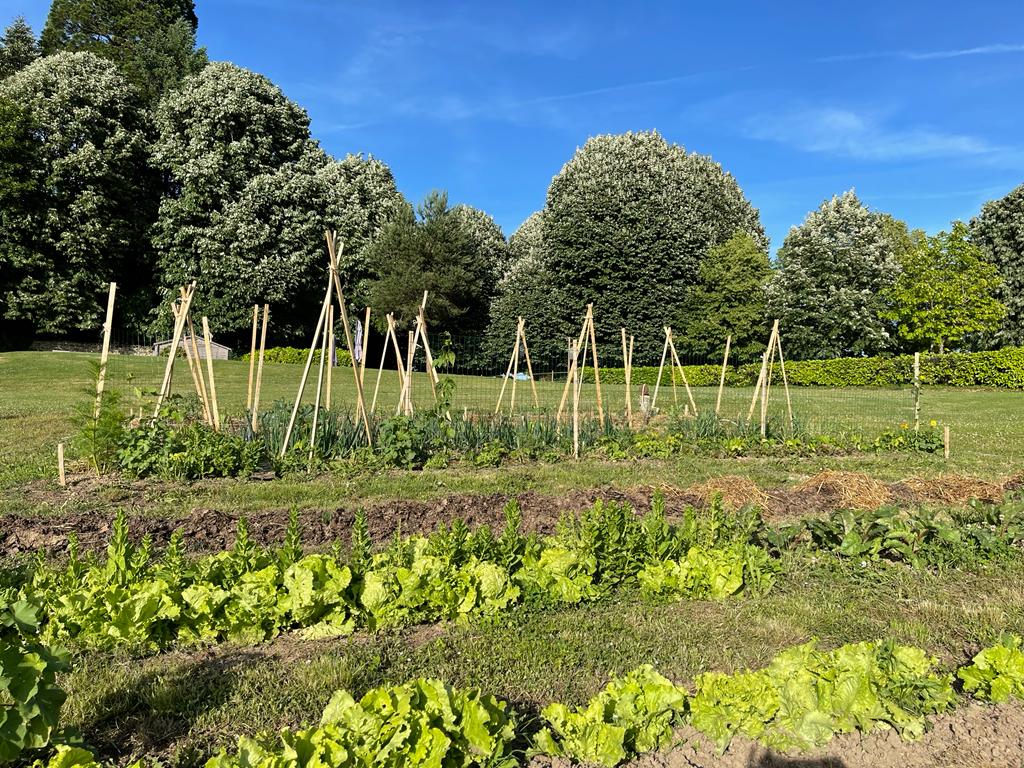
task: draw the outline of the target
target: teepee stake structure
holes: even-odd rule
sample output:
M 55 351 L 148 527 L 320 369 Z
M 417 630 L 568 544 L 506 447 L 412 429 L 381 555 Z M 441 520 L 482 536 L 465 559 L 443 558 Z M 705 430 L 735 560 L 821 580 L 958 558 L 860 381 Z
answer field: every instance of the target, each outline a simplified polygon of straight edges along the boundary
M 577 341 L 575 345 L 570 345 L 570 355 L 576 355 L 569 363 L 570 369 L 575 369 L 579 367 L 577 360 L 582 353 L 583 359 L 583 368 L 585 364 L 588 343 L 589 343 L 594 369 L 598 415 L 603 423 L 604 417 L 598 360 L 597 355 L 593 315 L 593 304 L 588 304 L 582 328 Z M 567 379 L 562 395 L 557 413 L 557 418 L 560 423 L 569 397 L 571 388 L 575 385 L 576 389 L 582 389 L 582 375 L 578 375 L 574 381 L 570 374 Z
M 666 360 L 671 352 L 671 359 L 670 364 L 673 368 L 672 374 L 673 386 L 675 381 L 675 372 L 677 368 L 682 381 L 688 398 L 690 408 L 694 417 L 698 416 L 698 410 L 684 369 L 678 356 L 674 343 L 672 328 L 666 325 L 663 329 L 665 336 L 665 342 L 654 393 L 652 398 L 651 409 L 655 407 Z
M 520 349 L 522 349 L 532 389 L 532 394 L 535 408 L 539 408 L 539 400 L 525 333 L 525 321 L 523 317 L 519 317 L 517 321 L 516 339 L 499 395 L 495 410 L 495 415 L 499 414 L 509 378 L 512 378 L 512 388 L 509 411 L 510 415 L 515 411 L 516 385 L 518 379 L 520 356 Z
M 775 356 L 778 355 L 781 375 L 786 396 L 788 419 L 792 430 L 794 422 L 790 392 L 786 374 L 779 330 L 779 322 L 776 318 L 773 324 L 767 347 L 762 357 L 762 364 L 748 413 L 748 421 L 752 419 L 760 397 L 760 429 L 762 437 L 766 436 L 767 430 L 767 418 L 771 379 Z

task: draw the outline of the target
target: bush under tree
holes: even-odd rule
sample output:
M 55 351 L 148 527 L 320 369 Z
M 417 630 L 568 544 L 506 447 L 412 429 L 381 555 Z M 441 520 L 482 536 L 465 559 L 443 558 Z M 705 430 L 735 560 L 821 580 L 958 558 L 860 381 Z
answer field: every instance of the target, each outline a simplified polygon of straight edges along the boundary
M 925 239 L 901 259 L 902 270 L 896 281 L 886 292 L 886 298 L 891 306 L 882 316 L 897 322 L 899 337 L 911 345 L 944 352 L 947 346 L 974 335 L 988 335 L 997 330 L 1005 314 L 1005 308 L 995 297 L 1003 282 L 996 267 L 986 261 L 980 248 L 969 241 L 968 227 L 957 220 L 951 230 Z
M 997 296 L 1006 307 L 1007 312 L 997 339 L 1003 343 L 1024 344 L 1024 185 L 1021 185 L 999 200 L 987 202 L 982 208 L 981 213 L 970 222 L 971 237 L 982 249 L 988 258 L 998 269 L 1002 277 L 1003 285 Z
M 896 281 L 900 269 L 896 254 L 896 246 L 881 215 L 868 210 L 851 190 L 822 203 L 819 209 L 808 214 L 803 224 L 790 230 L 778 255 L 778 268 L 768 288 L 768 305 L 771 316 L 780 320 L 786 353 L 793 358 L 809 359 L 877 354 L 894 349 L 893 325 L 881 317 L 886 308 L 883 292 Z
M 713 247 L 699 267 L 698 283 L 692 288 L 682 312 L 674 324 L 674 333 L 678 350 L 698 359 L 710 359 L 722 355 L 727 336 L 732 335 L 730 358 L 743 362 L 757 358 L 765 348 L 770 324 L 766 314 L 765 287 L 771 275 L 771 268 L 767 254 L 747 233 L 740 231 L 724 243 Z

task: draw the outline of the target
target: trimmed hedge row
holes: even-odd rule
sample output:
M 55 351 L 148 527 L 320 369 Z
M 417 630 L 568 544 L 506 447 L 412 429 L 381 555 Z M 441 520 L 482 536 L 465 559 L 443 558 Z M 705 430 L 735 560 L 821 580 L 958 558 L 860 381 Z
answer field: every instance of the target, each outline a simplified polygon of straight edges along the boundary
M 268 347 L 264 353 L 264 363 L 305 364 L 309 350 L 305 348 L 285 347 Z M 336 351 L 337 365 L 351 367 L 351 355 L 347 350 L 338 348 Z M 316 349 L 314 353 L 314 364 L 319 364 L 320 350 Z M 239 358 L 243 361 L 249 361 L 250 353 L 246 353 Z
M 921 379 L 923 384 L 965 387 L 988 387 L 1010 389 L 1024 389 L 1024 347 L 1010 347 L 999 350 L 971 353 L 949 353 L 941 355 L 921 355 Z M 890 387 L 911 385 L 913 376 L 913 355 L 891 357 L 841 358 L 805 361 L 786 361 L 786 372 L 790 384 L 798 386 L 843 387 Z M 683 367 L 690 386 L 717 386 L 721 372 L 720 365 L 693 365 Z M 760 364 L 746 364 L 727 368 L 726 381 L 728 386 L 755 386 L 760 368 Z M 646 366 L 633 368 L 632 381 L 634 385 L 656 385 L 658 367 Z M 624 384 L 624 372 L 621 368 L 601 368 L 601 383 Z M 661 385 L 671 385 L 670 368 L 666 365 Z M 586 368 L 583 373 L 584 381 L 593 381 L 593 368 Z M 781 376 L 776 362 L 773 378 Z

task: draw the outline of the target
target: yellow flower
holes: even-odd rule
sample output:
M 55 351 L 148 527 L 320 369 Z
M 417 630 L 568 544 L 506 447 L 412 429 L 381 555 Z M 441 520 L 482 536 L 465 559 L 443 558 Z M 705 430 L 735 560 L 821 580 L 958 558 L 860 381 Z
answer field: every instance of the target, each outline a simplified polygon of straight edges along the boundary
M 909 427 L 908 423 L 907 422 L 903 422 L 900 424 L 900 428 L 903 429 L 908 429 Z
M 937 421 L 933 419 L 929 421 L 931 427 L 936 427 L 937 425 Z

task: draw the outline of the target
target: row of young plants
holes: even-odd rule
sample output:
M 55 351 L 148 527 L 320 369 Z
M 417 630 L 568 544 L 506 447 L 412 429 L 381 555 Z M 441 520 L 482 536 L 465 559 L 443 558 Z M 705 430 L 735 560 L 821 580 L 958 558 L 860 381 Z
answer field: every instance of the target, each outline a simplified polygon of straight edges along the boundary
M 515 766 L 534 755 L 569 758 L 574 763 L 613 768 L 625 761 L 670 745 L 676 728 L 688 724 L 725 750 L 735 736 L 744 736 L 776 749 L 801 752 L 825 744 L 837 734 L 893 728 L 906 740 L 920 739 L 926 729 L 928 716 L 950 711 L 957 702 L 953 674 L 938 672 L 936 660 L 922 649 L 889 641 L 855 643 L 824 651 L 811 642 L 782 651 L 765 669 L 699 674 L 691 687 L 677 685 L 646 664 L 611 682 L 582 707 L 553 703 L 542 709 L 540 731 L 516 716 L 506 703 L 473 688 L 455 688 L 433 678 L 374 688 L 357 700 L 345 690 L 334 692 L 317 726 L 239 739 L 234 750 L 223 749 L 206 763 L 207 768 L 321 768 Z M 982 701 L 1001 702 L 1011 697 L 1024 698 L 1024 654 L 1019 636 L 1008 636 L 982 651 L 955 673 L 964 692 Z M 38 768 L 100 768 L 101 764 L 87 749 L 61 744 L 47 761 L 36 761 Z M 157 764 L 138 760 L 132 768 Z
M 99 415 L 90 406 L 81 418 L 79 449 L 98 472 L 115 470 L 139 477 L 155 476 L 184 480 L 251 475 L 258 468 L 283 473 L 329 468 L 336 463 L 373 468 L 393 467 L 409 469 L 444 466 L 460 460 L 479 467 L 494 467 L 509 461 L 556 461 L 573 454 L 573 427 L 550 414 L 481 417 L 438 409 L 369 420 L 374 447 L 368 447 L 362 422 L 345 410 L 319 411 L 316 445 L 310 450 L 313 415 L 311 404 L 300 409 L 287 451 L 281 454 L 292 406 L 281 401 L 259 415 L 255 431 L 248 419 L 228 423 L 219 433 L 202 422 L 198 402 L 191 398 L 172 398 L 157 419 L 128 420 L 114 395 L 107 397 Z M 585 420 L 578 434 L 580 452 L 616 460 L 663 458 L 682 455 L 735 456 L 778 456 L 849 453 L 859 451 L 941 451 L 942 435 L 934 425 L 911 431 L 906 425 L 870 438 L 858 434 L 818 435 L 770 422 L 765 436 L 761 436 L 759 424 L 734 422 L 706 413 L 698 418 L 672 417 L 666 426 L 635 429 L 611 421 Z
M 566 518 L 554 536 L 522 535 L 518 505 L 506 506 L 506 526 L 498 537 L 486 525 L 473 531 L 459 521 L 428 536 L 397 536 L 380 552 L 371 551 L 365 514 L 358 514 L 349 548 L 337 545 L 328 553 L 302 554 L 297 518 L 293 515 L 284 544 L 269 549 L 253 544 L 243 519 L 233 549 L 191 561 L 183 555 L 181 535 L 176 533 L 161 556 L 155 558 L 148 540 L 133 544 L 123 512 L 116 521 L 106 557 L 80 556 L 73 547 L 66 564 L 54 565 L 39 557 L 15 595 L 40 607 L 41 635 L 48 641 L 102 648 L 159 649 L 178 644 L 203 644 L 227 640 L 260 642 L 286 630 L 300 630 L 304 636 L 344 635 L 360 627 L 371 631 L 448 620 L 464 621 L 502 614 L 521 605 L 573 604 L 598 600 L 619 589 L 639 590 L 648 596 L 681 599 L 722 599 L 745 591 L 764 592 L 771 587 L 778 562 L 753 541 L 752 516 L 727 516 L 718 505 L 701 525 L 693 515 L 679 524 L 668 523 L 661 503 L 641 518 L 623 504 L 597 503 L 578 518 Z
M 397 536 L 378 552 L 370 545 L 365 514 L 357 514 L 349 546 L 336 543 L 329 552 L 303 554 L 297 517 L 293 514 L 283 545 L 270 548 L 255 545 L 242 518 L 232 550 L 193 559 L 185 558 L 180 534 L 173 535 L 166 550 L 156 557 L 148 540 L 133 544 L 123 512 L 117 519 L 105 557 L 80 556 L 73 545 L 68 561 L 57 566 L 41 556 L 23 573 L 10 575 L 12 598 L 38 606 L 42 636 L 48 641 L 93 647 L 150 650 L 223 641 L 259 642 L 289 630 L 308 636 L 345 635 L 359 628 L 371 631 L 449 620 L 465 622 L 502 615 L 521 606 L 579 604 L 625 591 L 653 599 L 723 599 L 740 593 L 767 593 L 784 563 L 783 552 L 805 549 L 851 559 L 863 566 L 883 560 L 911 567 L 949 568 L 1019 558 L 1024 540 L 1024 506 L 1015 501 L 996 506 L 979 504 L 953 513 L 889 510 L 835 513 L 829 517 L 769 527 L 755 509 L 727 512 L 717 498 L 707 511 L 689 510 L 676 521 L 667 520 L 663 500 L 656 497 L 649 512 L 640 516 L 626 504 L 598 502 L 578 517 L 564 516 L 554 536 L 522 535 L 520 510 L 514 502 L 505 508 L 506 524 L 499 536 L 485 525 L 472 531 L 460 520 L 427 536 Z

